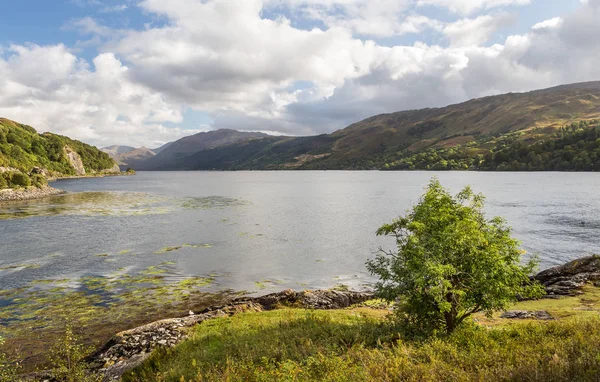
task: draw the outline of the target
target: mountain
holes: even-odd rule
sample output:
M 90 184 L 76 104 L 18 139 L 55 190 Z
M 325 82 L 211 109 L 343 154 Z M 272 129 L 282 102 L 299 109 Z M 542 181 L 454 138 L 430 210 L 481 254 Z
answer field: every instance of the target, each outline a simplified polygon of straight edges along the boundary
M 157 155 L 154 151 L 145 147 L 135 148 L 127 146 L 121 146 L 115 145 L 103 148 L 101 150 L 109 154 L 117 163 L 121 170 L 125 171 L 129 168 L 133 168 L 148 159 Z
M 579 122 L 588 121 L 584 128 L 595 128 L 595 120 L 600 118 L 600 81 L 561 86 L 524 93 L 512 93 L 475 99 L 447 107 L 404 111 L 373 116 L 330 134 L 308 137 L 284 137 L 260 136 L 235 142 L 223 142 L 219 145 L 194 146 L 193 139 L 174 155 L 158 155 L 142 165 L 146 170 L 201 170 L 212 169 L 227 170 L 250 169 L 481 169 L 522 169 L 523 158 L 514 156 L 516 151 L 525 152 L 527 147 L 540 142 L 554 142 L 562 136 L 569 135 L 580 128 Z M 541 156 L 542 145 L 535 148 Z M 594 148 L 585 148 L 589 153 L 593 153 Z M 176 147 L 177 142 L 186 142 L 185 138 L 172 144 Z M 570 131 L 560 131 L 567 125 Z M 566 146 L 572 137 L 563 142 Z M 556 166 L 564 169 L 564 163 Z M 593 134 L 582 141 L 593 138 Z M 516 160 L 517 164 L 507 164 Z M 510 151 L 513 157 L 506 155 Z
M 136 148 L 129 146 L 111 145 L 113 146 L 104 147 L 100 149 L 104 152 L 108 153 L 110 155 L 121 155 L 132 151 Z
M 57 177 L 73 175 L 83 175 L 116 172 L 120 172 L 116 162 L 107 154 L 94 147 L 67 137 L 50 133 L 38 134 L 33 127 L 0 117 L 0 188 L 4 188 L 16 186 L 28 186 L 32 183 L 40 185 L 44 177 Z
M 245 142 L 256 139 L 268 137 L 268 135 L 261 133 L 243 132 L 227 129 L 221 129 L 219 130 L 199 133 L 191 136 L 185 137 L 162 147 L 157 155 L 139 164 L 133 168 L 143 170 L 164 170 L 174 168 L 178 168 L 177 164 L 181 158 L 203 151 Z
M 175 142 L 169 142 L 157 148 L 151 149 L 155 154 L 158 154 L 167 148 Z

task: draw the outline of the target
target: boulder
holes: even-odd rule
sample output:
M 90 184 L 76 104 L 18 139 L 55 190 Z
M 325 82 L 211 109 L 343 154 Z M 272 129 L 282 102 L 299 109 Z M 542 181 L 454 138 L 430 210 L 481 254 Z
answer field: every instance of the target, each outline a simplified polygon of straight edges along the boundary
M 534 276 L 534 279 L 538 281 L 545 287 L 546 291 L 549 296 L 564 295 L 574 295 L 582 293 L 580 290 L 586 283 L 590 282 L 596 285 L 600 283 L 600 256 L 595 255 L 586 257 L 569 262 L 563 265 L 557 266 L 543 271 Z
M 516 310 L 506 311 L 499 317 L 507 319 L 528 319 L 547 320 L 551 320 L 554 318 L 546 311 L 537 311 Z

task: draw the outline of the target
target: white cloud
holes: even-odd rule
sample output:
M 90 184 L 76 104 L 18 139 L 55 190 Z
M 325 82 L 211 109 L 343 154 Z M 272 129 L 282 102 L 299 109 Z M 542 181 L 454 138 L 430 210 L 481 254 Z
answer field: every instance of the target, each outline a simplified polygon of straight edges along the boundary
M 532 0 L 417 0 L 419 6 L 429 5 L 446 8 L 451 11 L 465 15 L 471 14 L 477 11 L 484 10 L 506 6 L 515 5 L 520 6 L 530 4 Z
M 3 90 L 0 94 L 0 115 L 32 125 L 41 131 L 50 131 L 102 145 L 118 141 L 136 144 L 148 144 L 164 142 L 187 134 L 180 129 L 168 129 L 160 123 L 182 121 L 181 106 L 167 103 L 160 94 L 130 80 L 128 70 L 112 53 L 99 54 L 93 61 L 93 68 L 72 54 L 62 45 L 40 47 L 35 45 L 27 46 L 13 45 L 5 53 L 7 59 L 0 59 L 0 85 Z
M 185 107 L 209 114 L 214 121 L 210 128 L 224 127 L 299 135 L 328 132 L 374 114 L 416 108 L 439 106 L 481 96 L 512 91 L 522 91 L 565 83 L 600 79 L 600 24 L 600 0 L 590 0 L 576 12 L 533 25 L 528 33 L 510 36 L 502 43 L 489 45 L 490 40 L 500 28 L 510 24 L 514 18 L 497 7 L 528 3 L 523 0 L 486 0 L 466 1 L 416 0 L 378 3 L 354 0 L 222 0 L 144 0 L 139 4 L 144 12 L 165 21 L 161 26 L 149 26 L 143 30 L 115 30 L 107 28 L 88 18 L 73 22 L 70 27 L 106 42 L 92 62 L 81 59 L 64 46 L 13 45 L 0 50 L 0 115 L 28 123 L 42 130 L 50 130 L 102 145 L 117 143 L 152 146 L 194 132 L 166 126 L 181 124 Z M 387 47 L 357 35 L 388 36 L 422 30 L 433 31 L 450 42 L 448 46 L 420 43 Z M 414 5 L 442 6 L 464 15 L 493 8 L 493 12 L 442 23 L 415 14 Z M 266 18 L 264 14 L 282 8 L 312 13 L 311 20 L 321 20 L 327 28 L 301 29 L 283 16 Z
M 563 23 L 563 19 L 560 17 L 554 17 L 556 18 L 549 19 L 542 22 L 536 23 L 532 28 L 533 30 L 550 29 L 554 29 L 560 27 Z
M 498 29 L 514 23 L 515 17 L 505 13 L 494 15 L 483 15 L 473 19 L 462 19 L 449 24 L 444 27 L 443 31 L 450 41 L 451 47 L 464 46 L 481 45 L 486 43 Z

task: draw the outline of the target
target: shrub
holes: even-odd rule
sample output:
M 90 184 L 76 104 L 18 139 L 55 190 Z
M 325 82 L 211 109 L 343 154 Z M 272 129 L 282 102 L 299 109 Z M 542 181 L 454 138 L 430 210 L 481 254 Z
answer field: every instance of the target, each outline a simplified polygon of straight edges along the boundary
M 28 175 L 25 174 L 20 172 L 11 172 L 10 175 L 10 183 L 12 186 L 25 187 L 29 187 L 31 184 L 31 180 Z
M 543 289 L 539 284 L 531 282 L 529 278 L 536 264 L 533 260 L 523 267 L 520 263 L 521 253 L 518 241 L 511 237 L 511 231 L 502 218 L 486 219 L 483 211 L 484 197 L 467 187 L 454 197 L 434 178 L 418 203 L 409 214 L 379 228 L 377 235 L 395 236 L 398 252 L 381 251 L 376 258 L 367 262 L 368 271 L 380 278 L 375 288 L 379 296 L 391 301 L 399 300 L 395 307 L 397 316 L 414 329 L 425 334 L 444 329 L 450 334 L 468 317 L 477 312 L 484 312 L 490 316 L 495 311 L 504 309 L 520 295 L 534 297 L 542 295 Z
M 9 358 L 6 354 L 0 353 L 0 382 L 11 382 L 16 381 L 16 376 L 20 369 L 19 363 L 14 361 Z M 4 342 L 3 338 L 0 336 L 0 346 L 2 346 Z
M 52 373 L 55 379 L 62 382 L 98 382 L 102 379 L 97 375 L 90 373 L 86 370 L 86 365 L 83 361 L 87 350 L 81 343 L 79 338 L 75 335 L 70 325 L 67 325 L 64 337 L 59 342 L 55 344 L 50 353 L 50 356 L 53 367 Z
M 8 188 L 8 183 L 6 179 L 4 178 L 3 174 L 0 173 L 0 189 Z
M 47 180 L 43 175 L 39 174 L 33 174 L 31 177 L 31 183 L 38 188 L 42 188 L 48 184 Z

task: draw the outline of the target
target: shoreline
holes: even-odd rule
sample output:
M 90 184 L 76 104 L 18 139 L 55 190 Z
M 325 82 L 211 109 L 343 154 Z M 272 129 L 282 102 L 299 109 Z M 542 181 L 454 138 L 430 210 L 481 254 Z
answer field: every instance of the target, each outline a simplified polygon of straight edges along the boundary
M 374 292 L 340 291 L 332 289 L 296 291 L 290 289 L 256 297 L 246 296 L 235 298 L 222 305 L 212 306 L 195 313 L 191 311 L 188 316 L 162 319 L 128 329 L 117 333 L 85 359 L 89 370 L 98 372 L 107 380 L 113 380 L 145 361 L 153 350 L 162 347 L 173 347 L 189 338 L 190 333 L 188 329 L 213 318 L 226 317 L 245 312 L 262 312 L 284 307 L 289 307 L 318 310 L 344 309 L 375 298 Z M 593 255 L 574 260 L 564 264 L 543 270 L 532 277 L 543 285 L 547 295 L 536 301 L 581 296 L 586 285 L 600 288 L 600 255 Z M 547 312 L 514 310 L 505 312 L 513 315 L 501 316 L 502 319 L 520 319 L 524 318 L 542 320 L 555 319 L 551 316 L 538 314 Z M 43 380 L 49 376 L 48 371 L 21 375 L 27 380 L 36 381 Z
M 67 191 L 61 190 L 48 185 L 41 188 L 39 188 L 32 186 L 25 188 L 16 189 L 12 188 L 4 189 L 0 189 L 0 203 L 11 202 L 34 200 L 47 197 L 67 194 Z M 89 175 L 76 175 L 70 176 L 50 177 L 47 179 L 49 183 L 61 180 L 74 179 L 95 178 L 99 178 L 117 176 L 128 176 L 135 175 L 135 173 L 120 172 L 122 173 L 91 174 Z
M 66 191 L 54 188 L 50 186 L 45 186 L 42 188 L 30 187 L 23 189 L 6 189 L 0 190 L 0 203 L 31 200 L 44 198 L 46 197 L 66 194 Z

